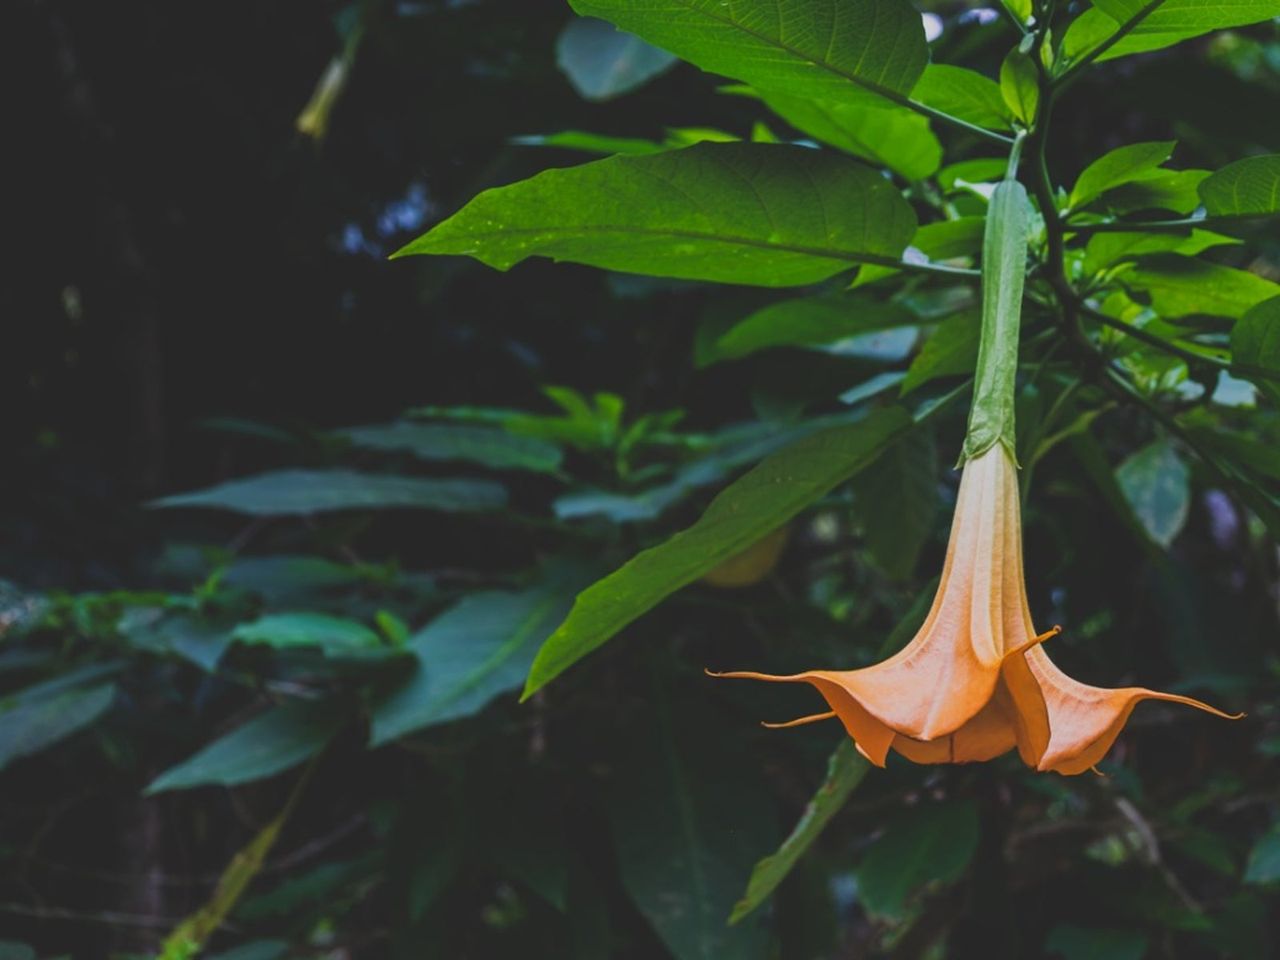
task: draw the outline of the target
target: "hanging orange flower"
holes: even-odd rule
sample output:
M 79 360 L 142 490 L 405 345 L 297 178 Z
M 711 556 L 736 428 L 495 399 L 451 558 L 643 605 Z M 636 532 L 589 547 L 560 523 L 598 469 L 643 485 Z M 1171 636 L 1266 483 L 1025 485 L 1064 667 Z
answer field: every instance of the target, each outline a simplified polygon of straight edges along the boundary
M 918 762 L 956 762 L 989 759 L 1017 745 L 1026 760 L 1034 764 L 1049 743 L 1048 712 L 1023 653 L 1058 631 L 1036 635 L 1031 623 L 1022 570 L 1020 512 L 1015 466 L 1004 444 L 996 443 L 964 466 L 944 568 L 934 603 L 921 629 L 901 652 L 877 665 L 850 671 L 811 671 L 786 677 L 736 671 L 717 676 L 812 684 L 825 699 L 832 711 L 786 725 L 837 716 L 865 756 L 881 767 L 891 747 Z

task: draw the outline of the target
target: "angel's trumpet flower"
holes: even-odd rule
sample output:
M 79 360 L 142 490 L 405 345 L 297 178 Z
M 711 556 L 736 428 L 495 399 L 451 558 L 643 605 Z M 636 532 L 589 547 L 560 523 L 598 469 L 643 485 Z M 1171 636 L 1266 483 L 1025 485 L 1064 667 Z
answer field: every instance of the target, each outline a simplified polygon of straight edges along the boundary
M 810 671 L 785 677 L 737 671 L 718 676 L 811 684 L 826 699 L 831 711 L 799 722 L 837 716 L 871 762 L 882 766 L 890 747 L 921 763 L 988 759 L 1017 745 L 1027 762 L 1034 763 L 1049 742 L 1048 718 L 1042 696 L 1023 654 L 1058 630 L 1036 636 L 1031 625 L 1022 570 L 1019 498 L 1014 463 L 1004 445 L 997 443 L 964 465 L 947 553 L 937 593 L 923 626 L 902 651 L 877 665 L 849 671 Z

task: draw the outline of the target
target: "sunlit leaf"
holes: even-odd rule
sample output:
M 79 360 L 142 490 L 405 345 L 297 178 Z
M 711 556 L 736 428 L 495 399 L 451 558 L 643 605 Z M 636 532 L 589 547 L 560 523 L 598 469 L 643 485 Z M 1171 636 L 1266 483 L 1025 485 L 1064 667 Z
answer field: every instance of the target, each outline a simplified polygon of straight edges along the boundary
M 1175 144 L 1172 140 L 1131 144 L 1112 150 L 1095 160 L 1080 174 L 1070 194 L 1070 207 L 1077 208 L 1085 206 L 1104 193 L 1135 178 L 1158 168 L 1171 157 Z
M 1263 301 L 1280 295 L 1280 285 L 1253 273 L 1174 254 L 1161 254 L 1142 258 L 1134 269 L 1123 274 L 1121 279 L 1125 286 L 1143 292 L 1150 300 L 1151 306 L 1165 318 L 1174 318 L 1196 314 L 1204 314 L 1234 318 L 1239 317 Z
M 1127 31 L 1121 39 L 1105 51 L 1098 59 L 1103 61 L 1127 55 L 1164 48 L 1216 30 L 1258 23 L 1280 15 L 1280 2 L 1276 0 L 1164 0 L 1154 3 L 1149 0 L 1095 0 L 1094 8 L 1086 10 L 1069 28 L 1065 47 L 1075 58 L 1090 51 L 1125 27 Z
M 1208 216 L 1238 216 L 1263 215 L 1280 212 L 1280 154 L 1246 158 L 1232 163 L 1215 172 L 1199 184 L 1199 193 Z

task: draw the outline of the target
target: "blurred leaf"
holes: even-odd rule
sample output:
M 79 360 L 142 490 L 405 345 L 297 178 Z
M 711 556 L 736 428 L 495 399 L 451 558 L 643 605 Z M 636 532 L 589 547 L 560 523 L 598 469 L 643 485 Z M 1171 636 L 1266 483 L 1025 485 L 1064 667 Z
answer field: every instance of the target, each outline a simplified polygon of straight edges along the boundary
M 1245 883 L 1260 884 L 1274 883 L 1280 880 L 1280 823 L 1276 823 L 1257 841 L 1251 850 L 1245 870 L 1244 879 Z
M 1174 254 L 1158 254 L 1142 258 L 1136 268 L 1123 274 L 1121 279 L 1125 286 L 1143 291 L 1150 297 L 1152 307 L 1167 319 L 1197 314 L 1205 314 L 1236 318 L 1263 301 L 1280 295 L 1280 286 L 1253 273 Z
M 1152 442 L 1127 458 L 1116 470 L 1116 478 L 1126 499 L 1146 531 L 1155 542 L 1167 549 L 1185 525 L 1190 503 L 1190 472 L 1168 440 L 1161 439 Z
M 230 950 L 213 955 L 208 955 L 207 960 L 280 960 L 288 954 L 290 947 L 289 943 L 283 940 L 264 939 L 252 941 Z
M 265 615 L 254 621 L 241 624 L 232 631 L 233 640 L 252 645 L 259 644 L 277 648 L 306 647 L 320 647 L 328 656 L 388 649 L 376 632 L 364 624 L 347 618 L 316 612 L 285 612 Z
M 926 117 L 905 108 L 896 108 L 889 104 L 814 100 L 774 93 L 762 95 L 764 102 L 771 110 L 798 130 L 820 141 L 875 164 L 885 166 L 909 180 L 920 180 L 938 171 L 942 157 L 942 147 L 932 131 Z
M 759 906 L 771 895 L 842 807 L 870 769 L 868 762 L 858 754 L 851 740 L 844 737 L 829 759 L 826 778 L 806 807 L 798 822 L 776 852 L 757 862 L 752 870 L 746 891 L 734 906 L 729 922 L 735 925 Z
M 762 308 L 735 324 L 718 338 L 710 354 L 710 360 L 736 359 L 763 349 L 782 346 L 822 346 L 863 333 L 917 323 L 916 317 L 902 306 L 855 296 L 814 296 L 781 301 Z
M 765 91 L 823 100 L 854 102 L 879 99 L 882 93 L 901 98 L 910 92 L 926 66 L 929 56 L 921 18 L 909 4 L 866 0 L 843 0 L 838 12 L 827 2 L 810 5 L 787 5 L 785 12 L 776 0 L 739 0 L 732 4 L 710 0 L 570 0 L 577 13 L 604 18 L 707 71 L 739 79 Z
M 860 423 L 820 433 L 773 454 L 717 496 L 697 523 L 661 544 L 639 554 L 628 563 L 579 595 L 568 617 L 539 650 L 523 691 L 526 698 L 673 592 L 695 580 L 731 556 L 736 555 L 865 467 L 889 440 L 908 425 L 911 419 L 898 407 L 878 409 Z
M 240 903 L 235 912 L 237 920 L 252 921 L 275 916 L 286 916 L 295 911 L 312 908 L 334 896 L 340 888 L 377 872 L 380 866 L 381 853 L 373 853 L 355 860 L 325 863 L 285 880 L 270 890 Z
M 270 709 L 211 743 L 181 763 L 165 771 L 145 789 L 146 794 L 213 784 L 231 786 L 273 776 L 300 764 L 319 753 L 347 720 L 345 712 L 332 702 L 293 701 Z
M 305 515 L 330 511 L 402 508 L 416 508 L 449 511 L 487 511 L 501 508 L 507 502 L 505 489 L 493 481 L 470 479 L 429 479 L 331 469 L 327 470 L 283 470 L 231 481 L 202 490 L 165 497 L 151 502 L 154 507 L 190 507 L 219 509 L 260 516 Z
M 918 426 L 895 441 L 854 480 L 855 511 L 864 531 L 868 549 L 879 564 L 894 579 L 907 579 L 914 570 L 918 556 L 932 529 L 938 501 L 936 444 L 932 431 Z
M 903 918 L 911 895 L 927 884 L 945 885 L 956 881 L 965 871 L 978 845 L 979 829 L 977 810 L 971 801 L 953 800 L 940 803 L 923 802 L 893 822 L 870 846 L 857 873 L 859 898 L 870 914 L 891 919 Z
M 617 156 L 565 169 L 547 170 L 528 180 L 483 192 L 452 217 L 395 254 L 468 254 L 502 271 L 533 255 L 635 273 L 766 286 L 809 284 L 841 272 L 869 257 L 898 258 L 915 228 L 915 214 L 891 183 L 870 169 L 838 155 L 787 145 L 743 143 L 707 143 L 651 156 Z
M 300 600 L 316 593 L 359 585 L 367 578 L 359 569 L 320 557 L 299 555 L 237 557 L 223 569 L 220 582 L 224 585 L 246 590 L 273 604 Z
M 614 27 L 603 21 L 588 17 L 578 17 L 569 22 L 561 32 L 556 45 L 557 63 L 580 95 L 591 101 L 608 100 L 637 88 L 668 69 L 677 61 L 674 56 Z
M 1045 943 L 1046 953 L 1068 960 L 1142 960 L 1148 949 L 1148 937 L 1140 931 L 1084 927 L 1071 924 L 1058 924 L 1050 933 Z
M 371 742 L 375 747 L 417 729 L 474 715 L 500 694 L 520 687 L 539 647 L 565 615 L 578 580 L 569 575 L 518 593 L 494 591 L 469 595 L 410 638 L 406 647 L 418 658 L 413 670 L 398 688 L 373 706 Z
M 16 759 L 42 751 L 93 723 L 111 706 L 116 694 L 116 686 L 110 682 L 87 687 L 65 687 L 64 682 L 55 681 L 0 698 L 0 770 Z
M 976 364 L 979 344 L 980 320 L 975 311 L 966 310 L 947 318 L 935 328 L 910 366 L 900 388 L 900 395 L 905 395 L 937 377 L 972 374 Z
M 497 469 L 521 469 L 552 473 L 559 469 L 562 458 L 561 450 L 553 444 L 530 437 L 514 435 L 502 430 L 475 426 L 417 423 L 401 421 L 385 425 L 348 428 L 337 433 L 358 446 L 385 451 L 404 451 L 423 461 L 466 461 Z
M 1280 154 L 1246 158 L 1227 165 L 1200 183 L 1199 192 L 1208 216 L 1264 215 L 1280 211 Z
M 1169 159 L 1176 144 L 1172 141 L 1136 143 L 1116 148 L 1091 163 L 1080 175 L 1071 192 L 1069 201 L 1071 208 L 1076 209 L 1087 205 L 1106 192 L 1160 167 Z
M 567 130 L 554 133 L 541 135 L 528 135 L 514 138 L 512 142 L 523 145 L 553 147 L 609 155 L 618 154 L 643 155 L 661 152 L 666 149 L 664 145 L 640 138 L 620 137 L 575 130 Z
M 648 723 L 630 725 L 625 763 L 619 765 L 609 810 L 623 885 L 677 960 L 757 960 L 765 955 L 768 943 L 758 925 L 750 923 L 729 927 L 725 920 L 753 860 L 753 846 L 770 831 L 771 820 L 762 789 L 753 780 L 753 766 L 733 744 L 735 736 L 704 709 L 675 707 L 659 695 Z
M 912 98 L 947 114 L 989 129 L 1011 130 L 1011 113 L 1002 96 L 1000 85 L 983 74 L 961 67 L 937 63 L 930 63 L 912 92 Z
M 1273 297 L 1250 308 L 1233 327 L 1231 333 L 1232 363 L 1259 368 L 1280 377 L 1280 297 Z M 1280 401 L 1280 384 L 1274 379 L 1256 375 L 1251 376 L 1248 371 L 1239 371 L 1240 375 L 1247 377 L 1279 403 Z

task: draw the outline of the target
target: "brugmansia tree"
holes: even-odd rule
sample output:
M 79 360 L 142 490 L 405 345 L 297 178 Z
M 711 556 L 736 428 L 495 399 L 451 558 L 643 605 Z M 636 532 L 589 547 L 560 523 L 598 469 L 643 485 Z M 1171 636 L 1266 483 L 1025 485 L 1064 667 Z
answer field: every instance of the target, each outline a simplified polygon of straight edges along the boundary
M 557 42 L 558 62 L 586 98 L 607 98 L 649 81 L 680 59 L 707 73 L 750 134 L 681 126 L 658 138 L 569 129 L 520 140 L 589 159 L 483 192 L 402 249 L 395 270 L 432 269 L 433 294 L 470 257 L 501 271 L 541 258 L 609 270 L 610 303 L 651 310 L 687 297 L 701 316 L 687 365 L 651 376 L 692 396 L 658 404 L 544 384 L 545 409 L 419 407 L 395 422 L 299 435 L 239 423 L 289 450 L 288 466 L 154 502 L 199 523 L 213 511 L 246 519 L 217 546 L 171 549 L 146 592 L 37 596 L 1 591 L 0 771 L 52 753 L 69 768 L 216 834 L 224 866 L 151 943 L 168 959 L 232 946 L 238 960 L 330 954 L 407 957 L 527 956 L 760 960 L 850 956 L 1264 957 L 1280 879 L 1280 819 L 1275 790 L 1274 538 L 1280 531 L 1280 285 L 1272 281 L 1280 155 L 1225 157 L 1217 171 L 1176 165 L 1174 141 L 1119 143 L 1064 179 L 1054 156 L 1070 133 L 1053 124 L 1094 73 L 1142 77 L 1145 53 L 1280 17 L 1279 0 L 1008 0 L 953 49 L 964 63 L 933 62 L 922 13 L 908 0 L 570 0 L 577 14 Z M 395 17 L 369 2 L 297 124 L 310 137 L 332 136 L 346 83 Z M 1184 529 L 1201 543 L 1232 542 L 1230 585 L 1199 574 L 1228 559 L 1167 553 Z M 45 826 L 6 811 L 8 833 L 37 839 L 0 856 L 35 871 Z M 720 395 L 727 371 L 748 371 L 754 420 Z M 767 727 L 838 721 L 791 734 L 757 730 L 755 718 L 799 716 Z M 592 274 L 548 266 L 547 291 Z M 1202 493 L 1208 530 L 1193 528 L 1192 489 Z M 955 497 L 950 528 L 933 522 L 946 498 Z M 304 818 L 317 837 L 289 843 Z

